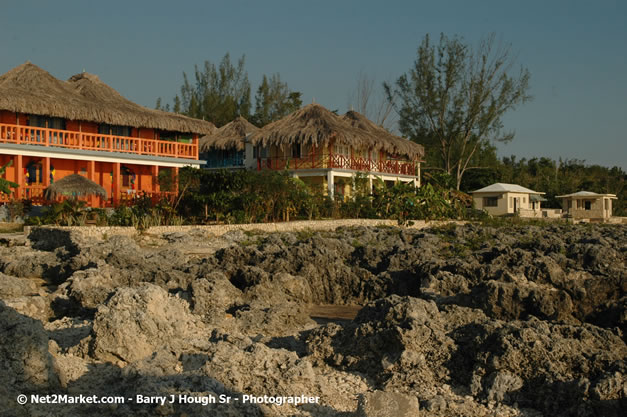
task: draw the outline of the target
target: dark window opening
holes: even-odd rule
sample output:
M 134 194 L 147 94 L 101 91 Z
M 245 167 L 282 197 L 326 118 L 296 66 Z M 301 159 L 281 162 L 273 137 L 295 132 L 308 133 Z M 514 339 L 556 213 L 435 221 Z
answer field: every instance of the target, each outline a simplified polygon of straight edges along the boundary
M 112 125 L 104 124 L 100 124 L 98 128 L 98 133 L 101 134 L 129 137 L 131 136 L 131 127 L 125 126 Z
M 299 143 L 297 143 L 292 145 L 292 157 L 295 158 L 300 158 L 301 156 L 301 144 Z
M 172 131 L 159 131 L 158 136 L 160 140 L 171 141 L 175 141 L 183 143 L 191 143 L 194 137 L 190 134 L 181 133 Z
M 43 171 L 41 163 L 37 163 L 32 161 L 26 166 L 26 183 L 30 185 L 38 183 L 43 183 Z
M 497 207 L 498 205 L 498 197 L 484 197 L 484 207 Z
M 136 176 L 134 172 L 126 166 L 122 166 L 121 168 L 122 184 L 123 187 L 127 187 L 131 189 L 135 189 L 135 182 Z

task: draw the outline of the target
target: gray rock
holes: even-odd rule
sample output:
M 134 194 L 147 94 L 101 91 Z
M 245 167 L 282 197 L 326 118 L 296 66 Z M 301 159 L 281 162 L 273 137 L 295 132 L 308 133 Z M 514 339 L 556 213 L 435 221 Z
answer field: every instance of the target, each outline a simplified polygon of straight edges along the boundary
M 419 404 L 417 398 L 399 393 L 379 391 L 375 391 L 360 395 L 358 411 L 355 413 L 356 417 L 414 417 L 419 415 Z
M 0 293 L 4 299 L 8 298 L 32 295 L 37 295 L 39 291 L 36 283 L 30 279 L 20 278 L 11 276 L 0 273 Z
M 0 413 L 9 416 L 29 416 L 31 412 L 44 413 L 44 406 L 34 406 L 26 408 L 15 401 L 18 395 L 29 395 L 33 393 L 44 395 L 51 392 L 58 392 L 61 386 L 55 367 L 55 362 L 48 349 L 49 341 L 46 333 L 39 321 L 20 314 L 0 301 L 0 359 Z
M 171 296 L 164 290 L 152 284 L 144 284 L 137 288 L 120 288 L 106 304 L 98 308 L 93 325 L 93 354 L 96 359 L 122 364 L 143 359 L 164 346 L 174 350 L 191 348 L 204 337 L 204 327 L 198 318 L 190 313 L 187 302 Z
M 488 377 L 487 397 L 489 401 L 493 401 L 502 402 L 505 398 L 506 394 L 519 389 L 523 386 L 523 381 L 519 376 L 506 372 L 496 372 Z

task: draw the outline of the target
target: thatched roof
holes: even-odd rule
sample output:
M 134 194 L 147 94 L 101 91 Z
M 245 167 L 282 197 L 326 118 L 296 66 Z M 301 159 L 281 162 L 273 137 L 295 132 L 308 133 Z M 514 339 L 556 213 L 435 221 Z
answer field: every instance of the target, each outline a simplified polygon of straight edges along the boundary
M 208 135 L 202 137 L 199 141 L 199 152 L 205 152 L 211 149 L 232 149 L 243 150 L 245 147 L 245 140 L 248 135 L 258 131 L 260 129 L 242 117 L 240 116 L 234 120 L 218 129 Z
M 0 76 L 0 110 L 57 117 L 68 119 L 144 128 L 151 128 L 181 132 L 205 134 L 213 131 L 214 126 L 208 122 L 179 115 L 146 108 L 124 98 L 116 91 L 104 83 L 95 75 L 84 73 L 73 76 L 66 82 L 57 79 L 44 70 L 28 62 Z
M 0 110 L 68 118 L 74 120 L 80 119 L 84 112 L 82 107 L 85 103 L 84 99 L 74 93 L 68 83 L 58 80 L 47 72 L 28 62 L 15 68 L 0 76 Z
M 78 174 L 72 174 L 52 183 L 45 191 L 45 198 L 49 200 L 53 200 L 60 196 L 80 197 L 81 196 L 93 195 L 100 196 L 105 199 L 107 198 L 107 192 L 103 187 L 83 176 Z
M 416 143 L 392 134 L 383 128 L 371 121 L 361 113 L 352 110 L 343 115 L 342 119 L 350 124 L 354 127 L 365 131 L 379 139 L 381 143 L 381 148 L 390 153 L 407 156 L 411 159 L 421 159 L 424 155 L 424 150 L 423 146 Z
M 326 144 L 333 139 L 339 144 L 355 146 L 365 141 L 370 142 L 372 138 L 347 124 L 336 115 L 318 104 L 310 104 L 290 114 L 279 120 L 267 125 L 250 136 L 254 144 L 272 145 L 283 147 L 295 143 L 319 146 Z
M 363 116 L 355 112 L 343 117 L 338 116 L 318 104 L 311 104 L 277 121 L 267 125 L 250 136 L 253 143 L 265 146 L 270 145 L 284 147 L 293 143 L 298 143 L 316 146 L 326 145 L 332 140 L 341 145 L 346 145 L 356 148 L 382 149 L 387 152 L 406 156 L 413 159 L 421 157 L 424 153 L 422 146 L 418 145 L 397 137 L 378 127 Z

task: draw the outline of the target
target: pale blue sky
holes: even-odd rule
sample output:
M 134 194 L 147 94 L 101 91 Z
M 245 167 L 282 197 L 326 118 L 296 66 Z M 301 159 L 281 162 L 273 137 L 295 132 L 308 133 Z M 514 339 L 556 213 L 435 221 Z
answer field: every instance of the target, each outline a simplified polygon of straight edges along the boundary
M 592 164 L 627 166 L 627 2 L 621 1 L 339 1 L 152 1 L 110 0 L 106 2 L 3 0 L 0 22 L 0 74 L 28 60 L 63 80 L 83 70 L 94 73 L 129 99 L 152 108 L 158 96 L 170 100 L 180 88 L 183 71 L 192 72 L 193 66 L 207 60 L 218 62 L 227 51 L 235 58 L 246 54 L 248 75 L 255 89 L 262 75 L 278 72 L 291 88 L 302 92 L 305 104 L 314 100 L 330 109 L 347 110 L 347 98 L 360 71 L 380 80 L 395 79 L 410 68 L 415 58 L 416 48 L 426 33 L 463 36 L 471 44 L 492 31 L 512 44 L 520 63 L 530 70 L 533 101 L 505 116 L 505 127 L 517 133 L 512 144 L 499 145 L 499 154 L 523 157 L 544 156 L 582 159 Z

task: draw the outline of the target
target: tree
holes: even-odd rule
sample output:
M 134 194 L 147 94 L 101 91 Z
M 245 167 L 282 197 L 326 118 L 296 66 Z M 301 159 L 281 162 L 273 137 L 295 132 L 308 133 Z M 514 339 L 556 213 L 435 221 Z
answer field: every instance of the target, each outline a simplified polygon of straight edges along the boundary
M 161 98 L 157 99 L 155 108 L 159 110 L 170 111 L 209 121 L 220 127 L 232 121 L 239 116 L 245 117 L 258 126 L 262 126 L 278 119 L 300 108 L 302 104 L 302 93 L 290 90 L 286 82 L 282 82 L 278 73 L 269 77 L 264 75 L 263 80 L 256 93 L 255 113 L 251 115 L 251 87 L 245 67 L 245 56 L 241 57 L 235 66 L 231 61 L 228 52 L 223 58 L 218 67 L 209 61 L 205 61 L 202 70 L 195 66 L 194 78 L 192 82 L 187 74 L 183 73 L 183 84 L 180 89 L 180 94 L 175 96 L 172 104 L 163 104 Z
M 251 122 L 260 127 L 277 120 L 297 110 L 301 107 L 302 103 L 301 97 L 302 93 L 291 91 L 286 83 L 282 82 L 278 73 L 273 75 L 269 78 L 264 74 L 262 82 L 257 91 L 255 98 L 256 105 L 254 114 L 251 119 Z
M 183 74 L 184 81 L 179 94 L 174 99 L 173 111 L 193 117 L 210 121 L 219 127 L 230 122 L 238 116 L 249 117 L 251 105 L 250 100 L 251 89 L 247 73 L 244 68 L 245 62 L 244 55 L 238 60 L 237 65 L 233 65 L 228 52 L 223 58 L 218 67 L 209 61 L 205 61 L 202 70 L 195 66 L 194 81 L 191 83 L 186 73 Z
M 348 106 L 353 109 L 362 114 L 381 127 L 391 132 L 397 129 L 398 118 L 394 108 L 395 97 L 387 98 L 381 84 L 377 84 L 374 79 L 362 72 L 360 72 L 356 82 L 356 86 L 354 90 L 349 93 Z
M 477 152 L 495 142 L 506 142 L 513 139 L 514 133 L 503 133 L 502 115 L 531 98 L 528 94 L 530 73 L 523 68 L 514 76 L 510 76 L 514 62 L 509 46 L 496 43 L 494 35 L 484 38 L 475 50 L 464 43 L 459 37 L 449 38 L 442 34 L 438 46 L 433 45 L 427 35 L 417 50 L 417 58 L 409 73 L 401 76 L 394 85 L 384 84 L 388 100 L 395 105 L 400 117 L 399 126 L 402 134 L 423 145 L 437 156 L 437 166 L 455 177 L 458 191 L 464 175 L 467 171 L 478 167 L 471 164 Z

